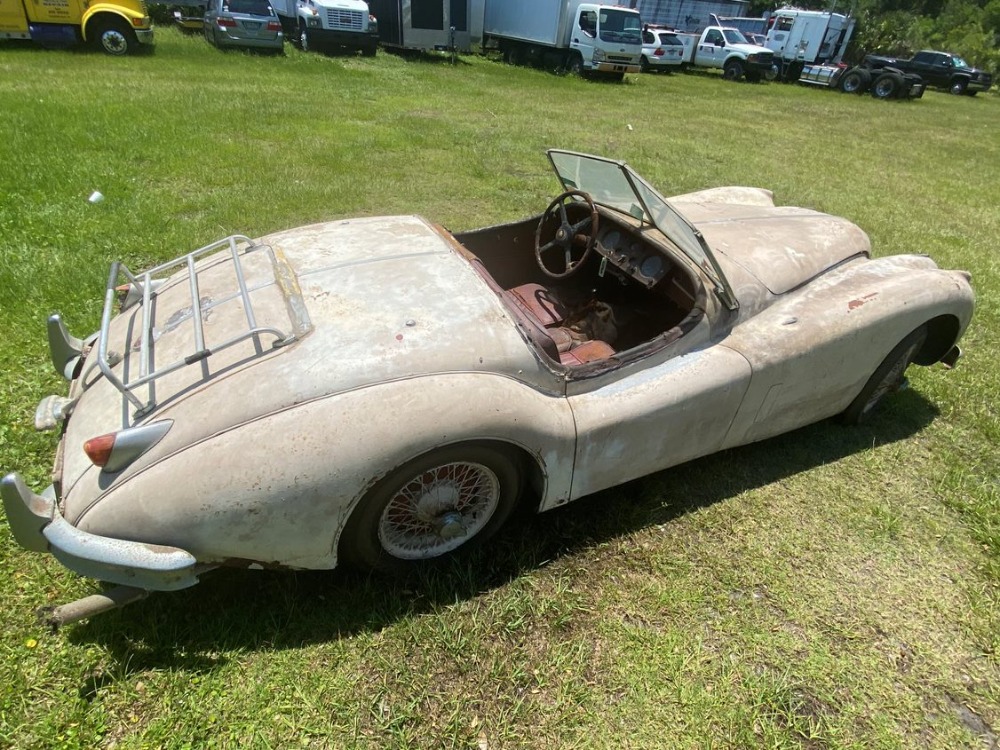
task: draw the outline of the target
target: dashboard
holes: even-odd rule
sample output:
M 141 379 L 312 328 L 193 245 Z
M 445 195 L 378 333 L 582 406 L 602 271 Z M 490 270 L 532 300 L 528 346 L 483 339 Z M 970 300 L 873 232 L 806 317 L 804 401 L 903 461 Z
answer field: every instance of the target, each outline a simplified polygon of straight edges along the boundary
M 650 289 L 665 277 L 669 269 L 669 262 L 662 252 L 635 232 L 625 229 L 618 225 L 613 225 L 601 229 L 598 235 L 598 252 L 612 264 L 631 278 Z

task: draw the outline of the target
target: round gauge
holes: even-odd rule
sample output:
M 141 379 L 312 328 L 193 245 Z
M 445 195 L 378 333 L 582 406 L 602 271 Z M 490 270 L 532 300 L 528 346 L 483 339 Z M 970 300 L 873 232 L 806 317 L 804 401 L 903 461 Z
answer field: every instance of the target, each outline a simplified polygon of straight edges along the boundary
M 609 249 L 616 249 L 621 239 L 621 235 L 619 231 L 615 230 L 611 230 L 605 234 L 602 244 Z
M 662 273 L 664 266 L 663 259 L 657 255 L 649 255 L 644 258 L 641 263 L 639 269 L 642 275 L 648 278 L 654 278 Z

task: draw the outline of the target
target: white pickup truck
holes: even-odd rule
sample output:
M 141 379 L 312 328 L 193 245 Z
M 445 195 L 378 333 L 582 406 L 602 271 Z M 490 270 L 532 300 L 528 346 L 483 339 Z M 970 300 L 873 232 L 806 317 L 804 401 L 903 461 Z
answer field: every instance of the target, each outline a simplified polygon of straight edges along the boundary
M 699 33 L 685 35 L 694 39 L 694 43 L 685 47 L 686 57 L 684 62 L 688 66 L 722 69 L 724 78 L 728 80 L 739 80 L 744 78 L 751 82 L 758 82 L 770 71 L 774 61 L 774 52 L 768 48 L 753 44 L 736 28 L 721 26 L 708 26 Z

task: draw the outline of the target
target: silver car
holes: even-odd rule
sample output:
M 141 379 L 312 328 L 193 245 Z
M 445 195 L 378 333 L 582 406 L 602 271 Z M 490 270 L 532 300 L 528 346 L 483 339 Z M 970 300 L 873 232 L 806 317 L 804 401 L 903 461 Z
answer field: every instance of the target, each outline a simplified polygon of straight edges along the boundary
M 231 47 L 279 51 L 283 49 L 284 38 L 278 17 L 267 0 L 209 0 L 204 17 L 203 27 L 206 40 L 217 47 Z

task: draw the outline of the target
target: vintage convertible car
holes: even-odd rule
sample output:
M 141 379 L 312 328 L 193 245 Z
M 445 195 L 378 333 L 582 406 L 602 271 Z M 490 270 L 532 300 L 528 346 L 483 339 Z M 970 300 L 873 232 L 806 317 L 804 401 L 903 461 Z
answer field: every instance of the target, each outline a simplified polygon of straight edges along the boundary
M 520 222 L 454 234 L 417 216 L 336 220 L 259 238 L 230 237 L 139 274 L 115 262 L 108 277 L 100 330 L 82 341 L 68 335 L 58 314 L 47 322 L 53 363 L 70 380 L 69 397 L 50 396 L 37 407 L 37 427 L 63 429 L 50 488 L 37 495 L 14 473 L 0 487 L 12 533 L 24 548 L 49 552 L 75 572 L 129 587 L 107 600 L 84 600 L 63 619 L 74 619 L 146 592 L 187 587 L 216 565 L 327 569 L 343 561 L 373 569 L 403 571 L 491 537 L 523 496 L 540 512 L 672 465 L 838 415 L 848 422 L 863 421 L 883 396 L 901 387 L 908 364 L 954 363 L 974 306 L 967 272 L 942 270 L 922 254 L 871 259 L 868 236 L 846 220 L 802 208 L 776 207 L 768 190 L 735 187 L 712 189 L 666 199 L 622 162 L 553 149 L 548 155 L 565 191 L 541 214 Z

